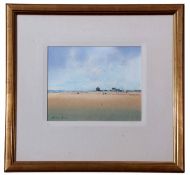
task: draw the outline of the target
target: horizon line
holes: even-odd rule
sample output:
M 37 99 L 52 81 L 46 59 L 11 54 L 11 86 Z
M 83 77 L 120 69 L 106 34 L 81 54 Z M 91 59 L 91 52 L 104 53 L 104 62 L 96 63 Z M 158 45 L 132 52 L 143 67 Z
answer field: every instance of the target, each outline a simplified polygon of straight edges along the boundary
M 48 91 L 75 91 L 73 92 L 77 91 L 98 91 L 96 92 L 100 91 L 115 91 L 110 89 L 108 90 L 107 89 L 97 90 L 99 91 L 95 90 L 71 90 L 57 89 L 48 89 Z M 124 89 L 126 90 L 121 89 L 117 89 L 117 90 L 126 91 L 138 91 L 136 90 L 141 91 L 141 89 Z

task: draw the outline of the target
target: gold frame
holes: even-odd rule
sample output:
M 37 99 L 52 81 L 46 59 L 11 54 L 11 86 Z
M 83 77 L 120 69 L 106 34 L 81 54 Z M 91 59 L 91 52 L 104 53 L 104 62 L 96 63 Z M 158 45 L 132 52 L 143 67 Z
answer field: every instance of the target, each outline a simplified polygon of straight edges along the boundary
M 41 5 L 7 4 L 6 9 L 7 18 L 6 23 L 7 45 L 6 78 L 6 121 L 5 158 L 5 164 L 4 169 L 6 172 L 11 171 L 124 171 L 147 172 L 184 172 L 184 4 L 158 4 L 154 5 L 150 4 L 144 5 L 88 5 Z M 136 162 L 126 161 L 128 162 L 120 161 L 79 161 L 26 161 L 22 162 L 20 161 L 16 161 L 16 121 L 17 101 L 16 103 L 17 96 L 16 92 L 17 86 L 17 52 L 16 48 L 17 38 L 16 28 L 17 24 L 17 15 L 26 15 L 24 14 L 31 15 L 39 14 L 42 15 L 48 15 L 52 14 L 57 15 L 173 15 L 174 26 L 173 57 L 173 115 L 174 149 L 174 158 L 173 162 Z

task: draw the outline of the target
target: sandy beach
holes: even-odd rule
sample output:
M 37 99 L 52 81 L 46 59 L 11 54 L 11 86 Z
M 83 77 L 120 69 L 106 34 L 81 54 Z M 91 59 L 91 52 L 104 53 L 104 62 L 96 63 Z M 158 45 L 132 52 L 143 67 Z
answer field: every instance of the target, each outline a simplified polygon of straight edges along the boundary
M 141 120 L 141 93 L 137 93 L 111 92 L 106 93 L 100 92 L 90 92 L 74 93 L 76 92 L 69 93 L 64 92 L 62 93 L 48 93 L 48 120 L 52 120 L 81 121 L 93 121 L 91 120 L 100 121 L 104 120 L 109 121 L 127 121 L 125 120 L 132 121 L 137 121 Z

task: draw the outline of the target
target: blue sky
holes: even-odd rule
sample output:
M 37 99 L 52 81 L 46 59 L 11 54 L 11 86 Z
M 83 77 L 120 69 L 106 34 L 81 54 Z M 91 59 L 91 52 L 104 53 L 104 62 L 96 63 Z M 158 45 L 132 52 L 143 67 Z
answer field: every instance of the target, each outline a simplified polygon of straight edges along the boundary
M 132 90 L 141 89 L 140 85 L 141 71 L 141 46 L 128 46 L 106 47 L 87 47 L 53 46 L 48 46 L 48 90 L 63 90 L 70 91 L 85 90 L 83 91 L 91 90 L 95 90 L 98 85 L 102 90 L 105 89 L 109 90 L 113 87 L 118 88 L 124 90 Z

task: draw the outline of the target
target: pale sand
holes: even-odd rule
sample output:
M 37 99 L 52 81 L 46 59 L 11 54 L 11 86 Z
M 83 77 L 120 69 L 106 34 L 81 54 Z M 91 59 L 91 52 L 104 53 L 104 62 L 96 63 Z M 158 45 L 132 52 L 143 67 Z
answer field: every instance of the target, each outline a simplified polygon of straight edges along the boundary
M 108 92 L 106 95 L 101 92 L 91 92 L 89 93 L 48 93 L 48 120 L 53 121 L 141 121 L 141 93 L 114 93 Z
M 52 109 L 71 108 L 120 108 L 130 108 L 138 110 L 141 109 L 141 94 L 139 93 L 108 93 L 103 95 L 101 91 L 100 93 L 96 92 L 92 93 L 78 93 L 80 94 L 74 93 L 48 93 L 48 109 Z

